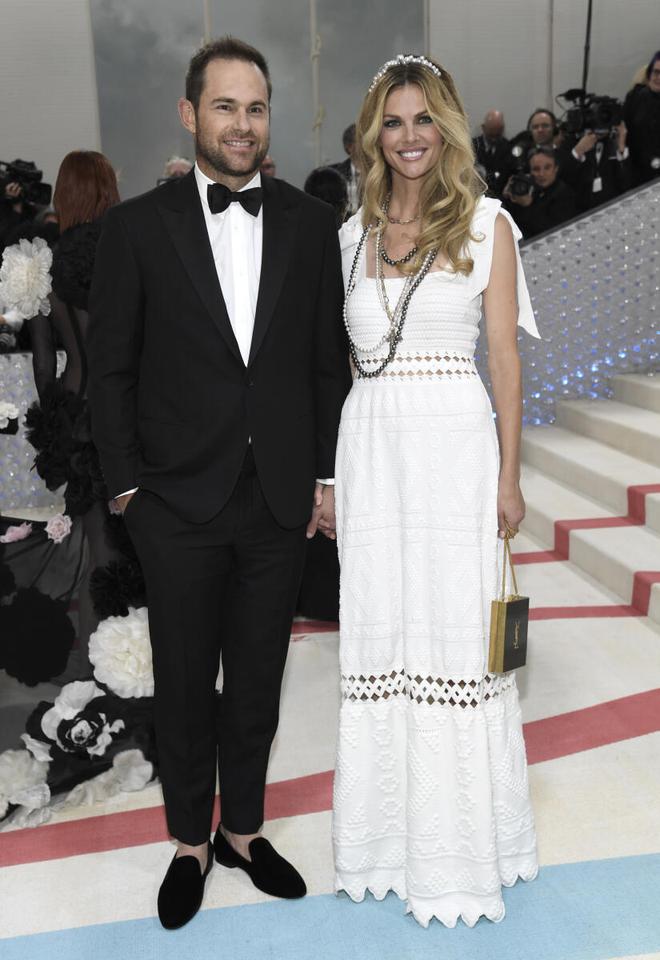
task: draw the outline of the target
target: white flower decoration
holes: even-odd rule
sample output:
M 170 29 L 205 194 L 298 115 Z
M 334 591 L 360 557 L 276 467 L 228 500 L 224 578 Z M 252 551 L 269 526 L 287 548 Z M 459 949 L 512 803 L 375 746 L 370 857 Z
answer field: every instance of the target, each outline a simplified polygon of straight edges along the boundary
M 36 760 L 48 763 L 52 761 L 52 757 L 50 751 L 51 747 L 43 741 L 35 739 L 25 732 L 20 738 L 23 742 L 28 750 Z
M 18 408 L 12 403 L 5 401 L 0 401 L 0 429 L 4 429 L 8 426 L 9 420 L 18 418 L 19 414 Z
M 5 305 L 5 309 L 13 310 L 24 319 L 29 319 L 40 313 L 47 316 L 50 312 L 50 304 L 48 297 L 52 288 L 50 269 L 52 262 L 52 252 L 44 239 L 37 238 L 31 242 L 25 239 L 5 249 L 0 270 L 0 301 Z
M 9 804 L 15 804 L 30 812 L 45 806 L 50 801 L 50 791 L 46 782 L 49 764 L 37 760 L 26 750 L 7 750 L 0 754 L 0 818 L 6 814 Z
M 153 778 L 153 766 L 144 756 L 140 749 L 131 749 L 117 754 L 113 759 L 113 767 L 91 779 L 77 785 L 64 797 L 54 803 L 57 809 L 101 802 L 120 793 L 142 790 Z
M 93 681 L 74 681 L 64 686 L 52 706 L 41 718 L 41 728 L 46 737 L 57 744 L 63 751 L 72 752 L 72 747 L 61 741 L 58 735 L 58 728 L 62 721 L 73 721 L 95 698 L 107 695 Z M 99 712 L 98 731 L 93 731 L 89 721 L 81 717 L 71 728 L 68 735 L 73 744 L 84 746 L 90 739 L 90 745 L 85 747 L 87 753 L 91 756 L 102 756 L 112 741 L 113 735 L 125 729 L 124 720 L 117 720 L 110 724 L 106 722 L 106 715 Z
M 111 616 L 101 622 L 89 642 L 89 657 L 94 667 L 94 675 L 98 681 L 105 684 L 117 695 L 124 698 L 152 696 L 154 691 L 152 656 L 146 607 L 130 608 L 128 617 Z
M 57 544 L 62 543 L 65 538 L 70 534 L 72 527 L 72 522 L 70 517 L 65 514 L 57 514 L 50 518 L 46 525 L 45 530 L 50 540 Z

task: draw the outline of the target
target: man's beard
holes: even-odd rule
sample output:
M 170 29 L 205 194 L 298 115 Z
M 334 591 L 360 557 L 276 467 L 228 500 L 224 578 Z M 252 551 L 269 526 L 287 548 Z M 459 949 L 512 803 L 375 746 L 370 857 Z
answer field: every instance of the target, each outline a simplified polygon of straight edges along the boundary
M 262 163 L 268 152 L 270 142 L 267 142 L 257 149 L 252 166 L 247 169 L 237 169 L 231 166 L 220 147 L 215 144 L 206 143 L 196 135 L 195 139 L 196 155 L 203 158 L 217 173 L 229 177 L 240 178 L 255 174 L 260 168 Z M 235 139 L 242 139 L 240 136 Z

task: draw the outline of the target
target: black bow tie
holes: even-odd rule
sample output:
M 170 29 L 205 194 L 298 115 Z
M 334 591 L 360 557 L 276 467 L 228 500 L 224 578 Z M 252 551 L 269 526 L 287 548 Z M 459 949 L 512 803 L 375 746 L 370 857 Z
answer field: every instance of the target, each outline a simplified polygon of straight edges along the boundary
M 232 192 L 226 185 L 219 183 L 208 184 L 207 193 L 208 204 L 212 214 L 223 213 L 233 201 L 240 203 L 246 212 L 255 217 L 259 214 L 262 203 L 263 191 L 261 187 L 236 192 Z

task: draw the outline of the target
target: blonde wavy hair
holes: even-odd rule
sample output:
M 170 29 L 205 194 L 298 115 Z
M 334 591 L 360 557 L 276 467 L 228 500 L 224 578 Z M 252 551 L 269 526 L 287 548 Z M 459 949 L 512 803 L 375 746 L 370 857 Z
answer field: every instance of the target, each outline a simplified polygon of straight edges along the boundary
M 470 225 L 479 199 L 485 191 L 486 185 L 475 169 L 475 161 L 466 113 L 450 74 L 434 61 L 441 74 L 440 78 L 422 64 L 409 62 L 391 66 L 366 95 L 356 125 L 356 165 L 360 169 L 363 192 L 363 226 L 385 220 L 384 204 L 391 191 L 391 172 L 385 161 L 379 141 L 383 127 L 386 99 L 393 89 L 410 84 L 417 84 L 423 93 L 426 109 L 443 140 L 438 164 L 425 176 L 420 195 L 421 231 L 417 242 L 418 252 L 411 261 L 399 268 L 404 272 L 412 273 L 418 270 L 427 254 L 434 248 L 446 257 L 453 271 L 470 275 L 475 261 L 465 255 L 466 243 L 484 238 L 472 235 Z

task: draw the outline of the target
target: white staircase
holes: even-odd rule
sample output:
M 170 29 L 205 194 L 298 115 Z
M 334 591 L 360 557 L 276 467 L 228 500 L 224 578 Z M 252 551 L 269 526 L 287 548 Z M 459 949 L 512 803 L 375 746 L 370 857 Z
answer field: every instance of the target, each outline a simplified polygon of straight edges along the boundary
M 551 549 L 554 545 L 556 520 L 622 517 L 628 515 L 628 486 L 660 484 L 660 375 L 623 375 L 613 378 L 614 400 L 558 401 L 556 425 L 530 428 L 523 430 L 522 453 L 522 484 L 527 510 L 522 529 Z M 635 504 L 645 503 L 645 524 L 570 530 L 569 536 L 569 560 L 617 595 L 625 605 L 632 602 L 634 574 L 639 571 L 660 571 L 660 496 L 660 492 L 635 497 Z M 660 582 L 651 586 L 648 616 L 660 624 Z

